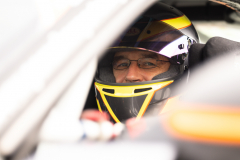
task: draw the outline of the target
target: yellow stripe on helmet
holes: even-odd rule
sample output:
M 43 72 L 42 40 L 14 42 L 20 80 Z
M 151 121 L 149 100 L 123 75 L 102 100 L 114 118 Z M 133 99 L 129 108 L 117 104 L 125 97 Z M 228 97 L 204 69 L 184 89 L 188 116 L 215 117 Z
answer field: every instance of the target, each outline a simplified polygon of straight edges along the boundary
M 102 89 L 99 88 L 97 84 L 96 86 L 97 81 L 96 83 L 95 81 L 95 85 L 100 94 L 102 98 L 103 102 L 108 110 L 108 111 L 112 117 L 115 121 L 117 123 L 121 122 L 119 120 L 114 113 L 111 108 L 105 97 L 103 91 L 102 93 Z
M 151 101 L 151 100 L 154 95 L 156 91 L 159 90 L 159 89 L 158 89 L 154 91 L 155 92 L 149 93 L 144 102 L 136 118 L 136 119 L 140 119 L 144 114 L 148 106 Z M 163 84 L 163 85 L 160 89 L 163 88 L 173 82 L 172 80 L 172 82 Z
M 99 111 L 102 112 L 102 110 L 98 99 L 96 98 L 97 103 Z
M 162 33 L 164 33 L 168 31 L 170 31 L 174 29 L 182 29 L 187 27 L 191 25 L 191 21 L 184 15 L 183 16 L 175 18 L 167 19 L 156 21 L 154 21 L 150 22 L 143 32 L 140 34 L 137 40 L 137 42 L 143 41 L 150 38 Z M 164 25 L 168 24 L 168 25 L 172 27 L 167 27 Z M 145 31 L 148 30 L 152 32 L 148 33 Z M 151 40 L 154 41 L 154 40 L 155 39 Z
M 177 29 L 182 29 L 187 27 L 191 25 L 191 21 L 184 15 L 183 16 L 175 18 L 162 20 L 161 21 L 166 23 L 172 26 Z
M 136 118 L 136 119 L 140 119 L 144 114 L 153 96 L 155 92 L 151 92 L 153 93 L 149 93 L 146 98 L 143 104 L 142 105 L 142 106 Z

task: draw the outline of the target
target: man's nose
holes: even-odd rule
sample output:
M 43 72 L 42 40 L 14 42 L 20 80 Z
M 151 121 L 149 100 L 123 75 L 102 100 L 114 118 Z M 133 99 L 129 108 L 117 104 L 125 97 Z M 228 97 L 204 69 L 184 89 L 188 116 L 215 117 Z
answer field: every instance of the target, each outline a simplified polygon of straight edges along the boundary
M 141 74 L 141 70 L 138 66 L 138 63 L 136 61 L 132 61 L 128 69 L 128 72 L 125 78 L 125 79 L 127 83 L 138 82 L 142 82 L 143 80 L 143 76 Z

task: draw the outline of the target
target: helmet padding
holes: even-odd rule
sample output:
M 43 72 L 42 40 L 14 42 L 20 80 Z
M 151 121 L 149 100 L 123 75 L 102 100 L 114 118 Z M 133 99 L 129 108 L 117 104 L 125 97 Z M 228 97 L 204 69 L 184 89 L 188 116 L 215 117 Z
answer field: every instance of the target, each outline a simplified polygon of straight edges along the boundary
M 155 76 L 155 77 L 152 78 L 152 80 L 154 80 L 166 78 L 170 78 L 175 76 L 179 74 L 180 73 L 179 66 L 180 65 L 173 65 L 171 64 L 168 70 L 168 71 L 165 72 Z
M 113 74 L 113 70 L 111 66 L 106 66 L 102 67 L 99 67 L 98 74 L 99 72 L 99 79 L 106 82 L 114 83 L 116 82 L 115 78 Z

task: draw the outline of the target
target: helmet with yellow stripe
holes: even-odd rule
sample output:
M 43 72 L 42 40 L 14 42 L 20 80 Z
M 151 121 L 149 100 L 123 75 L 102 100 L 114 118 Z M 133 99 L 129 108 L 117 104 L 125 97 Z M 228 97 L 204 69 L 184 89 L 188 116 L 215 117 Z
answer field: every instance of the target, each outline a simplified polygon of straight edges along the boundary
M 168 98 L 172 96 L 171 89 L 175 81 L 179 80 L 187 69 L 188 65 L 188 50 L 191 44 L 198 42 L 198 36 L 196 31 L 190 20 L 182 13 L 178 10 L 161 2 L 157 2 L 137 19 L 134 24 L 127 29 L 108 50 L 106 54 L 99 63 L 98 70 L 95 79 L 95 90 L 98 107 L 100 111 L 107 111 L 115 122 L 120 122 L 132 117 L 140 118 L 145 114 L 159 114 L 163 108 Z M 118 72 L 130 72 L 130 67 L 134 63 L 145 72 L 149 72 L 148 76 L 145 79 L 133 81 L 118 80 Z M 154 54 L 153 58 L 138 56 L 140 54 Z

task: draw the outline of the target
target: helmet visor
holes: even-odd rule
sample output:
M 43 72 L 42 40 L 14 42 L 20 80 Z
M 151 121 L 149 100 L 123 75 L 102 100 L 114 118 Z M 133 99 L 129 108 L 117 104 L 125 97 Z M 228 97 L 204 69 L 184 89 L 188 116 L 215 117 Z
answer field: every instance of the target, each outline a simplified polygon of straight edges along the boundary
M 121 36 L 120 37 L 110 49 L 110 51 L 117 52 L 129 50 L 142 50 L 154 52 L 162 55 L 168 58 L 173 58 L 177 64 L 181 64 L 184 62 L 183 60 L 188 52 L 189 44 L 189 38 L 185 35 L 178 29 L 164 22 L 157 20 L 153 20 L 146 18 L 142 18 L 137 22 Z M 177 57 L 177 59 L 175 58 L 173 57 Z

